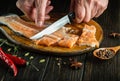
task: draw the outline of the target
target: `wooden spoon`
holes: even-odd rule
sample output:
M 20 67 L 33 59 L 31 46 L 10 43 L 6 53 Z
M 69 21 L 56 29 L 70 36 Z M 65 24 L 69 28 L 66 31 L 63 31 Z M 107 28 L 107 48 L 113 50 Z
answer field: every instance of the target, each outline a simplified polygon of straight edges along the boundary
M 118 50 L 120 50 L 120 46 L 117 46 L 113 47 L 109 47 L 96 49 L 93 53 L 94 56 L 100 59 L 105 60 L 109 59 L 115 56 Z

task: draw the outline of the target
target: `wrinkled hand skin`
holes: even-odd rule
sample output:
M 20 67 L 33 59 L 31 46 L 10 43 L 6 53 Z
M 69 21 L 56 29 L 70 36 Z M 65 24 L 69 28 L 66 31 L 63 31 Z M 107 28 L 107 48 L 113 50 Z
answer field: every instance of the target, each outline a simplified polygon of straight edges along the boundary
M 50 5 L 51 3 L 51 1 L 49 0 L 19 0 L 16 2 L 16 6 L 29 18 L 34 21 L 35 21 L 36 25 L 38 26 L 42 26 L 45 20 L 50 19 L 50 16 L 48 15 L 49 13 L 53 8 L 54 7 Z
M 97 17 L 99 17 L 106 9 L 108 5 L 108 1 L 110 0 L 71 0 L 70 9 L 70 11 L 75 12 L 75 22 L 79 23 L 84 22 L 89 22 L 92 18 Z M 53 8 L 54 7 L 49 4 L 51 4 L 51 0 L 19 0 L 16 2 L 16 6 L 29 18 L 35 21 L 35 22 L 37 26 L 41 26 L 43 25 L 45 20 L 50 19 L 49 13 Z
M 71 0 L 71 2 L 70 11 L 71 11 L 75 12 L 76 18 L 75 16 L 75 21 L 78 23 L 83 22 L 81 21 L 85 22 L 89 22 L 90 20 L 91 19 L 95 17 L 99 17 L 106 9 L 108 5 L 108 0 Z

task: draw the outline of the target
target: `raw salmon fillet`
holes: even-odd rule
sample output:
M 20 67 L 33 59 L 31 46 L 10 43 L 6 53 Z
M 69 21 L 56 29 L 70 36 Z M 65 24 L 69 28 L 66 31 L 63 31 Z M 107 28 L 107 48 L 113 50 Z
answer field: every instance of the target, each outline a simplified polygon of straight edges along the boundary
M 46 35 L 40 39 L 36 41 L 36 44 L 39 45 L 49 46 L 54 45 L 59 39 L 60 41 L 60 38 L 54 35 Z
M 46 35 L 41 38 L 37 40 L 36 39 L 36 44 L 39 45 L 41 45 L 50 46 L 55 44 L 64 37 L 66 33 L 65 32 L 65 28 L 63 26 L 62 28 L 55 32 L 49 35 Z
M 83 28 L 83 31 L 77 42 L 78 45 L 80 46 L 85 45 L 93 47 L 97 46 L 95 47 L 99 47 L 99 42 L 97 41 L 95 36 L 96 30 L 95 26 L 84 25 L 86 26 Z
M 78 35 L 68 35 L 66 36 L 61 40 L 58 42 L 58 45 L 64 47 L 72 48 L 75 44 L 79 37 Z
M 6 25 L 15 32 L 17 32 L 22 35 L 28 38 L 29 38 L 34 35 L 38 33 L 39 31 L 43 30 L 43 27 L 38 27 L 25 21 L 18 16 L 19 15 L 11 14 L 13 15 L 1 16 L 0 19 L 0 23 L 1 23 Z
M 65 33 L 68 31 L 64 31 L 67 29 L 64 27 L 62 27 L 62 28 L 55 32 L 49 35 L 46 35 L 38 40 L 36 42 L 37 45 L 42 45 L 49 46 L 54 45 L 62 47 L 72 48 L 76 42 L 79 36 L 77 35 Z

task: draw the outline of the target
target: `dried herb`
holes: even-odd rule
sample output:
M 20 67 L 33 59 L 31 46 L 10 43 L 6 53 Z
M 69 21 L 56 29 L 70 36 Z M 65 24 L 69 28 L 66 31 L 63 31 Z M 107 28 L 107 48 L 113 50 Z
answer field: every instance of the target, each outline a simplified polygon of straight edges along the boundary
M 109 35 L 115 38 L 116 37 L 120 37 L 120 33 L 112 33 Z
M 30 52 L 28 52 L 23 55 L 25 56 L 29 59 L 28 60 L 26 63 L 27 66 L 31 65 L 36 71 L 40 71 L 39 70 L 32 62 L 32 61 L 34 58 L 34 56 L 32 56 L 31 57 Z
M 0 46 L 3 46 L 1 45 L 5 44 L 12 47 L 17 47 L 15 45 L 10 43 L 5 39 L 0 39 L 0 44 L 1 42 Z
M 45 62 L 45 59 L 40 59 L 39 63 L 41 63 Z
M 75 69 L 78 69 L 82 67 L 82 63 L 80 62 L 72 62 L 70 66 L 71 67 Z
M 14 45 L 15 44 L 10 43 L 5 39 L 0 39 L 0 47 L 1 47 L 5 44 L 11 47 L 13 47 L 14 53 L 12 54 L 16 55 L 18 52 L 18 46 Z M 11 51 L 11 48 L 9 48 L 8 51 Z
M 28 51 L 27 54 L 26 52 L 24 56 L 29 56 L 30 53 Z
M 33 55 L 32 57 L 31 55 L 29 59 L 31 60 L 34 59 Z
M 9 53 L 12 49 L 13 48 L 8 48 L 7 50 Z
M 70 61 L 70 67 L 73 69 L 80 69 L 82 67 L 82 63 L 77 61 L 77 59 L 78 58 L 74 57 L 69 59 Z
M 18 54 L 18 46 L 15 46 L 14 49 L 14 54 L 13 52 L 14 55 Z
M 30 65 L 37 71 L 39 71 L 39 69 L 31 62 L 29 62 L 29 66 Z

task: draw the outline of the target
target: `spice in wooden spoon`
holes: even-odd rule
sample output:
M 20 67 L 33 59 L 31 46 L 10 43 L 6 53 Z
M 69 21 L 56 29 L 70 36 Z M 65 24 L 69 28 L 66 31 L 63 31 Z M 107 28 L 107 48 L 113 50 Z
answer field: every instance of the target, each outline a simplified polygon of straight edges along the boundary
M 94 56 L 100 59 L 105 60 L 109 59 L 115 56 L 118 50 L 120 50 L 120 46 L 115 46 L 117 47 L 112 47 L 102 48 L 96 49 L 93 53 Z

